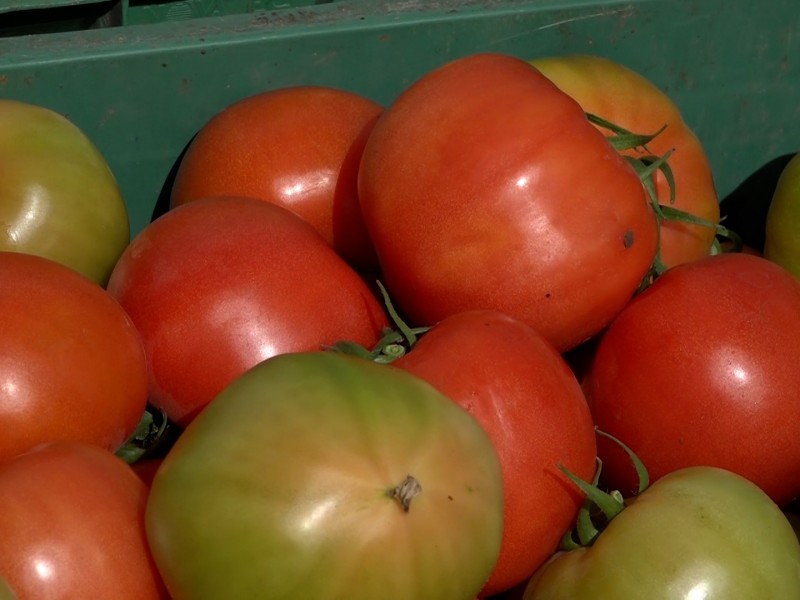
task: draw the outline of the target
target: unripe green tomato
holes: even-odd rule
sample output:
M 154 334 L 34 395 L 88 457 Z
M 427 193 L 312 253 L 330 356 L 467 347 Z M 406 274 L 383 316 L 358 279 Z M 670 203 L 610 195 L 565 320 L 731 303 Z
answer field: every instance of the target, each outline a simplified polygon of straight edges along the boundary
M 535 574 L 524 593 L 523 600 L 737 600 L 800 599 L 800 545 L 790 523 L 777 505 L 759 488 L 747 479 L 723 469 L 699 466 L 680 469 L 663 476 L 628 504 L 599 535 L 592 546 L 557 554 Z
M 17 596 L 6 581 L 1 575 L 0 577 L 0 600 L 17 600 Z
M 800 277 L 800 152 L 787 163 L 779 178 L 767 214 L 765 237 L 764 257 L 784 267 L 796 276 Z
M 114 175 L 102 154 L 84 132 L 63 116 L 45 107 L 7 99 L 0 99 L 0 251 L 16 251 L 45 257 L 70 267 L 102 285 L 106 282 L 117 259 L 129 242 L 130 229 L 128 212 Z
M 174 600 L 473 600 L 487 580 L 499 555 L 503 523 L 503 485 L 498 456 L 484 428 L 466 411 L 423 380 L 393 366 L 328 352 L 280 354 L 256 365 L 222 391 L 183 431 L 153 479 L 146 515 L 147 536 L 157 565 Z

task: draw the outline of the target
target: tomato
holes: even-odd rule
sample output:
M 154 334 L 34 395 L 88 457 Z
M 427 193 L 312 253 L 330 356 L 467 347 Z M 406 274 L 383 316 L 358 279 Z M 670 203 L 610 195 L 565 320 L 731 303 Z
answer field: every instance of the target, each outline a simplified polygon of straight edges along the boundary
M 52 442 L 0 464 L 0 571 L 21 599 L 64 600 L 111 598 L 122 600 L 154 600 L 168 597 L 149 550 L 144 525 L 147 489 L 126 464 L 106 450 L 80 442 Z
M 800 231 L 797 226 L 800 221 L 800 153 L 793 156 L 782 170 L 768 208 L 766 220 L 764 254 L 766 258 L 784 267 L 796 276 L 800 278 Z
M 430 72 L 411 85 L 381 114 L 366 144 L 359 173 L 359 196 L 364 218 L 376 249 L 388 291 L 411 325 L 431 325 L 456 312 L 474 309 L 497 309 L 536 328 L 561 352 L 598 333 L 629 300 L 653 261 L 657 239 L 656 219 L 637 174 L 587 119 L 580 106 L 524 60 L 501 54 L 476 54 L 456 59 Z
M 383 307 L 363 280 L 331 248 L 306 221 L 279 205 L 248 198 L 217 198 L 195 201 L 175 208 L 152 222 L 134 239 L 118 261 L 107 288 L 129 314 L 143 337 L 149 370 L 150 402 L 183 427 L 225 386 L 251 366 L 278 353 L 317 349 L 345 338 L 367 346 L 376 342 L 387 323 Z
M 781 507 L 800 492 L 800 402 L 796 401 L 800 382 L 797 358 L 800 354 L 800 282 L 780 267 L 763 258 L 745 253 L 730 253 L 708 257 L 670 269 L 633 300 L 601 337 L 583 385 L 598 428 L 626 443 L 641 458 L 654 479 L 684 466 L 709 465 L 729 469 L 755 482 Z M 600 439 L 598 447 L 608 485 L 630 494 L 637 482 L 627 456 L 612 442 Z
M 356 93 L 322 86 L 296 86 L 265 91 L 235 102 L 210 119 L 193 139 L 180 163 L 172 190 L 171 201 L 173 207 L 201 198 L 212 196 L 247 196 L 273 202 L 291 210 L 305 219 L 350 263 L 365 269 L 374 268 L 376 260 L 359 208 L 356 187 L 358 167 L 366 137 L 382 109 L 380 105 Z
M 156 473 L 160 467 L 164 457 L 159 457 L 157 458 L 147 458 L 132 463 L 131 467 L 140 479 L 149 487 L 154 479 Z
M 630 156 L 662 155 L 671 150 L 668 162 L 674 175 L 675 193 L 673 207 L 690 213 L 714 224 L 720 221 L 720 208 L 710 163 L 701 142 L 684 120 L 679 109 L 667 94 L 645 77 L 620 63 L 599 56 L 587 55 L 569 55 L 552 57 L 543 57 L 530 61 L 534 66 L 579 103 L 584 110 L 635 133 L 652 134 L 667 126 L 644 148 L 627 151 Z M 714 228 L 664 219 L 660 226 L 660 258 L 667 268 L 709 255 L 716 233 Z M 659 201 L 662 205 L 670 205 L 670 185 L 662 172 L 658 171 L 655 179 Z
M 0 600 L 18 600 L 18 596 L 16 594 L 11 588 L 7 581 L 0 575 Z
M 426 380 L 473 415 L 488 433 L 499 455 L 504 481 L 504 528 L 501 552 L 492 574 L 482 591 L 484 597 L 504 591 L 525 580 L 555 551 L 562 537 L 574 521 L 583 498 L 557 467 L 561 463 L 585 479 L 594 474 L 596 452 L 594 424 L 580 385 L 562 357 L 540 334 L 522 322 L 495 311 L 467 311 L 446 317 L 421 337 L 405 355 L 391 364 Z
M 128 243 L 130 234 L 128 213 L 116 180 L 102 154 L 80 129 L 63 116 L 44 107 L 0 98 L 0 224 L 0 251 L 17 251 L 46 257 L 71 267 L 102 285 L 106 282 L 117 259 Z
M 649 487 L 614 518 L 591 546 L 557 554 L 534 576 L 524 594 L 524 600 L 606 600 L 625 598 L 646 598 L 650 600 L 729 600 L 762 598 L 787 599 L 800 597 L 800 547 L 790 525 L 777 506 L 753 483 L 726 470 L 710 467 L 691 467 L 672 472 Z
M 147 380 L 145 356 L 141 338 L 127 314 L 102 287 L 70 268 L 49 259 L 22 253 L 0 251 L 0 340 L 0 423 L 4 432 L 0 439 L 0 462 L 43 442 L 62 439 L 90 442 L 112 451 L 125 442 L 136 428 L 147 403 Z
M 146 516 L 148 540 L 173 598 L 249 600 L 268 590 L 270 599 L 472 600 L 485 582 L 499 553 L 503 523 L 502 480 L 497 454 L 484 430 L 470 415 L 425 382 L 401 370 L 343 354 L 312 352 L 279 355 L 260 363 L 235 380 L 187 427 L 163 462 L 153 481 Z

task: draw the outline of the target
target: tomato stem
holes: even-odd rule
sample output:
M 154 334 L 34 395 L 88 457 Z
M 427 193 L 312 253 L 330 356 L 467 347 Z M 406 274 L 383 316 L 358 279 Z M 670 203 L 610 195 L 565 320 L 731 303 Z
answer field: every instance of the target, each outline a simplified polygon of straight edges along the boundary
M 411 502 L 422 490 L 421 484 L 411 475 L 407 475 L 403 481 L 397 486 L 387 490 L 387 495 L 392 498 L 398 501 L 404 512 L 409 512 Z
M 598 486 L 602 469 L 602 461 L 597 457 L 597 468 L 591 483 L 585 481 L 570 471 L 565 466 L 558 464 L 559 469 L 585 494 L 586 498 L 578 513 L 575 526 L 564 534 L 561 541 L 561 549 L 567 551 L 582 547 L 591 546 L 607 524 L 625 509 L 626 504 L 624 498 L 618 490 L 603 491 Z M 633 451 L 619 439 L 595 427 L 596 434 L 610 439 L 619 445 L 631 459 L 636 470 L 639 481 L 638 493 L 642 493 L 649 485 L 649 475 L 643 463 Z M 602 523 L 598 526 L 594 520 L 602 517 Z
M 165 453 L 177 437 L 176 426 L 167 416 L 164 410 L 147 404 L 134 433 L 114 452 L 117 456 L 129 464 L 133 464 L 140 460 Z

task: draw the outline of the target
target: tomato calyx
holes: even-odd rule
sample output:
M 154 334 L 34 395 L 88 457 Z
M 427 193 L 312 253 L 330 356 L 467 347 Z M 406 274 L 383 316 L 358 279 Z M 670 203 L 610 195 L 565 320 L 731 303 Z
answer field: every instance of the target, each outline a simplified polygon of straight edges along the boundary
M 418 480 L 411 475 L 407 475 L 401 483 L 394 487 L 387 490 L 387 495 L 391 498 L 396 499 L 404 512 L 409 513 L 411 501 L 422 491 L 422 487 Z
M 565 533 L 560 544 L 561 550 L 568 551 L 591 546 L 609 523 L 625 509 L 626 501 L 618 490 L 604 491 L 599 486 L 599 481 L 602 469 L 602 462 L 598 457 L 597 462 L 598 466 L 591 483 L 580 478 L 564 466 L 559 464 L 559 469 L 587 496 L 579 511 L 575 526 Z M 609 438 L 622 447 L 631 459 L 636 470 L 639 482 L 637 495 L 649 488 L 649 475 L 643 463 L 630 448 L 618 439 L 611 435 L 595 428 L 596 434 Z
M 716 235 L 712 248 L 712 255 L 722 252 L 723 248 L 719 238 L 730 241 L 732 245 L 726 251 L 739 251 L 742 246 L 742 240 L 740 236 L 720 223 L 714 222 L 674 207 L 675 197 L 675 178 L 668 161 L 672 153 L 672 149 L 660 156 L 652 153 L 647 145 L 667 128 L 666 124 L 653 134 L 642 134 L 633 132 L 591 113 L 586 113 L 587 118 L 592 124 L 612 132 L 606 138 L 615 150 L 620 153 L 630 150 L 635 150 L 641 154 L 637 156 L 622 154 L 623 158 L 628 162 L 637 174 L 645 189 L 656 218 L 659 232 L 663 221 L 674 221 L 713 229 Z M 642 280 L 637 293 L 649 287 L 667 268 L 661 257 L 661 245 L 659 241 L 651 267 Z M 670 190 L 669 200 L 666 204 L 659 201 L 654 177 L 659 170 L 664 177 Z
M 117 456 L 129 464 L 133 464 L 144 459 L 163 456 L 177 437 L 178 433 L 178 426 L 168 418 L 164 410 L 148 405 L 145 410 L 134 433 L 114 452 Z
M 420 327 L 412 328 L 405 323 L 395 308 L 384 285 L 378 280 L 376 284 L 380 290 L 388 315 L 394 324 L 394 328 L 385 328 L 380 339 L 370 350 L 350 340 L 341 340 L 330 346 L 325 346 L 326 350 L 354 355 L 377 363 L 388 364 L 405 355 L 416 343 L 421 335 L 428 331 L 432 327 Z

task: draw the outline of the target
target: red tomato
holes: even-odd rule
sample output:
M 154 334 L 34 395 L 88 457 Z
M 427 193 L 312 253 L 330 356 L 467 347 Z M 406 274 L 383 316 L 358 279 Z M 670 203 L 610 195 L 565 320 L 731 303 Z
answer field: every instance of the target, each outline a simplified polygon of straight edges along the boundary
M 67 600 L 112 598 L 116 600 L 154 600 L 168 597 L 149 550 L 143 525 L 148 489 L 124 462 L 109 452 L 92 445 L 76 442 L 56 442 L 42 445 L 0 465 L 0 571 L 21 600 Z
M 375 267 L 376 258 L 362 219 L 357 197 L 357 171 L 364 143 L 382 107 L 371 100 L 348 91 L 318 86 L 299 86 L 268 91 L 248 97 L 229 106 L 209 120 L 192 141 L 179 166 L 172 192 L 172 206 L 211 196 L 245 196 L 270 201 L 289 209 L 305 219 L 349 262 L 362 268 Z
M 0 340 L 0 424 L 4 433 L 0 438 L 0 462 L 43 442 L 55 440 L 78 440 L 92 443 L 114 451 L 133 433 L 145 409 L 147 398 L 146 364 L 141 338 L 127 314 L 102 287 L 71 268 L 49 259 L 17 252 L 0 252 Z
M 149 487 L 152 483 L 154 477 L 164 459 L 160 457 L 158 458 L 148 458 L 134 462 L 131 466 L 135 474 Z
M 572 525 L 582 502 L 582 495 L 558 468 L 561 463 L 580 477 L 591 480 L 596 467 L 595 433 L 592 418 L 580 385 L 562 357 L 542 336 L 524 323 L 495 311 L 468 311 L 447 317 L 422 336 L 409 353 L 391 364 L 422 378 L 470 412 L 486 430 L 500 457 L 504 486 L 504 529 L 500 556 L 481 594 L 486 596 L 505 591 L 528 578 L 556 550 L 563 535 Z
M 599 56 L 572 55 L 568 56 L 541 58 L 531 61 L 533 65 L 579 103 L 583 109 L 636 133 L 651 134 L 666 126 L 665 130 L 644 148 L 626 151 L 630 156 L 662 155 L 671 150 L 668 161 L 675 180 L 675 195 L 673 207 L 690 213 L 716 224 L 720 218 L 720 208 L 709 161 L 701 142 L 683 119 L 681 112 L 668 95 L 645 77 L 621 64 Z M 660 244 L 662 262 L 669 267 L 709 255 L 715 236 L 715 228 L 666 220 L 661 223 Z M 662 171 L 657 171 L 655 180 L 660 204 L 670 205 L 670 186 Z M 607 135 L 611 132 L 601 129 Z
M 358 274 L 341 259 L 307 222 L 280 206 L 251 198 L 219 198 L 195 201 L 167 212 L 144 229 L 125 250 L 112 274 L 108 288 L 130 314 L 144 341 L 149 370 L 151 404 L 164 410 L 173 421 L 184 426 L 233 379 L 258 362 L 279 353 L 317 349 L 342 339 L 351 339 L 368 346 L 376 342 L 387 322 L 383 307 Z
M 627 306 L 599 341 L 584 387 L 598 427 L 628 444 L 642 460 L 654 479 L 685 466 L 708 465 L 729 469 L 755 482 L 781 506 L 800 492 L 800 403 L 797 396 L 800 386 L 800 370 L 796 364 L 800 351 L 800 282 L 783 269 L 765 259 L 741 252 L 708 257 L 672 268 Z M 628 458 L 615 443 L 601 439 L 598 444 L 607 483 L 629 495 L 635 488 L 635 475 Z
M 524 60 L 499 54 L 479 54 L 457 59 L 431 72 L 407 88 L 378 120 L 366 144 L 358 177 L 361 208 L 380 261 L 387 288 L 412 325 L 432 325 L 448 315 L 470 309 L 498 309 L 534 327 L 562 352 L 602 330 L 628 301 L 653 262 L 657 240 L 657 222 L 638 176 L 586 117 L 580 106 Z

